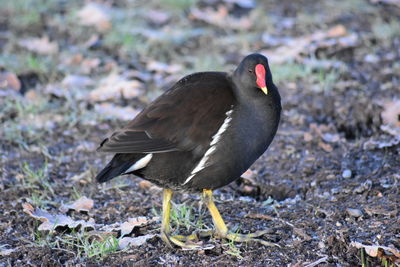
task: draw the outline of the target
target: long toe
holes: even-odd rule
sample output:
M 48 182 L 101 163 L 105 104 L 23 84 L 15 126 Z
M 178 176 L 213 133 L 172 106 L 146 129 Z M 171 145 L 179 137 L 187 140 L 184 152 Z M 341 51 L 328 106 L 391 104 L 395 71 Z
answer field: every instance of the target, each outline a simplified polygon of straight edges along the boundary
M 256 237 L 259 237 L 263 235 L 268 231 L 265 230 L 263 231 L 257 231 L 257 232 L 244 235 L 245 234 L 232 233 L 230 232 L 223 237 L 231 241 L 236 242 L 257 242 L 266 246 L 272 246 L 280 247 L 278 244 L 274 243 L 258 238 Z
M 203 242 L 198 240 L 198 238 L 197 234 L 192 234 L 188 236 L 178 235 L 168 235 L 164 233 L 165 234 L 161 234 L 161 238 L 170 246 L 173 247 L 173 245 L 177 246 L 183 249 L 184 250 L 204 250 L 211 249 L 215 246 L 214 245 L 208 244 L 203 244 Z

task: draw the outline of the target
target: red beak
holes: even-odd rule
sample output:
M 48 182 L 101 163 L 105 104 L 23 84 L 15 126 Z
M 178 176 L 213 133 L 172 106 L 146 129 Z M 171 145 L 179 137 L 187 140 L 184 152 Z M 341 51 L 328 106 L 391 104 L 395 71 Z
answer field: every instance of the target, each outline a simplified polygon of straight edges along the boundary
M 267 86 L 266 88 L 266 83 L 265 79 L 266 73 L 264 66 L 261 64 L 257 64 L 255 68 L 255 73 L 257 78 L 256 83 L 262 91 L 266 94 L 268 93 Z

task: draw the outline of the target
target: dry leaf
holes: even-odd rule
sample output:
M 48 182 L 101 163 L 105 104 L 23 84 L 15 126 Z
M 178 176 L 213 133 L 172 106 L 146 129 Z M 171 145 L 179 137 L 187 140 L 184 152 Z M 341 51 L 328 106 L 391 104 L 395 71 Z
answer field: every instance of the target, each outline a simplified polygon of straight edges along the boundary
M 381 116 L 383 123 L 380 127 L 381 130 L 395 137 L 396 141 L 400 141 L 400 100 L 396 99 L 398 100 L 389 101 L 383 104 L 383 111 L 381 112 Z
M 81 69 L 81 72 L 85 74 L 90 74 L 94 69 L 98 68 L 101 62 L 102 61 L 98 58 L 85 58 L 80 65 Z
M 400 252 L 397 248 L 384 246 L 376 245 L 365 245 L 361 243 L 353 241 L 350 245 L 359 249 L 365 249 L 366 253 L 370 256 L 373 257 L 377 257 L 381 258 L 383 256 L 392 256 L 396 257 L 393 260 L 398 263 L 400 263 Z M 381 251 L 385 254 L 381 255 L 380 255 L 379 251 Z
M 371 216 L 380 215 L 386 216 L 393 217 L 397 216 L 398 212 L 398 210 L 396 207 L 390 206 L 374 206 L 372 207 L 366 207 L 364 208 L 367 214 Z
M 140 188 L 144 189 L 148 189 L 154 185 L 150 182 L 146 180 L 141 180 L 143 181 L 140 181 L 138 185 L 139 185 Z
M 18 43 L 20 46 L 26 48 L 26 49 L 39 54 L 48 55 L 54 54 L 58 52 L 58 44 L 55 42 L 50 42 L 49 37 L 45 36 L 41 38 L 34 38 L 22 40 Z
M 346 28 L 342 25 L 337 25 L 325 31 L 318 31 L 312 34 L 296 38 L 281 38 L 281 40 L 285 41 L 285 44 L 281 44 L 278 48 L 265 50 L 261 52 L 263 54 L 267 56 L 270 62 L 278 63 L 283 63 L 287 61 L 299 58 L 300 54 L 304 53 L 308 51 L 314 51 L 321 47 L 328 47 L 336 45 L 340 45 L 344 47 L 349 47 L 354 46 L 357 40 L 357 36 L 353 35 L 348 35 Z M 332 41 L 322 42 L 326 39 L 339 38 Z
M 21 88 L 21 83 L 19 79 L 16 74 L 9 72 L 3 72 L 1 73 L 0 74 L 0 89 L 11 89 L 17 91 L 19 91 Z
M 18 250 L 15 248 L 11 249 L 0 249 L 0 256 L 4 257 L 7 256 L 8 256 L 14 252 Z
M 325 133 L 323 134 L 322 135 L 322 139 L 326 142 L 331 143 L 335 143 L 339 141 L 340 140 L 340 136 L 339 135 L 335 133 L 336 134 L 329 133 Z
M 306 232 L 305 230 L 300 228 L 294 227 L 293 226 L 293 231 L 298 235 L 304 239 L 304 241 L 308 241 L 312 239 Z
M 344 36 L 348 33 L 347 32 L 346 28 L 342 25 L 337 25 L 331 28 L 327 31 L 327 37 L 332 38 L 337 37 Z
M 87 3 L 82 9 L 78 11 L 78 15 L 80 25 L 92 26 L 96 27 L 97 30 L 101 32 L 105 32 L 111 28 L 111 20 L 106 7 L 95 3 Z
M 244 216 L 247 218 L 255 219 L 268 220 L 273 220 L 275 219 L 271 216 L 265 214 L 255 213 L 250 213 Z
M 135 227 L 139 227 L 148 224 L 148 221 L 146 217 L 138 217 L 136 218 L 129 218 L 128 221 L 123 223 L 120 228 L 121 232 L 121 236 L 124 236 L 131 233 L 134 228 Z
M 81 88 L 94 85 L 94 80 L 87 76 L 77 75 L 68 74 L 62 81 L 62 85 L 63 85 L 70 88 Z
M 104 101 L 108 100 L 117 99 L 121 97 L 121 96 L 128 99 L 136 97 L 142 93 L 140 89 L 141 83 L 135 80 L 128 80 L 121 76 L 115 73 L 111 73 L 109 76 L 101 80 L 99 85 L 96 89 L 91 91 L 89 95 L 89 100 L 94 101 Z
M 53 215 L 39 208 L 35 210 L 33 206 L 29 203 L 25 203 L 21 206 L 23 206 L 23 211 L 32 217 L 36 219 L 41 221 L 42 223 L 38 228 L 39 231 L 53 231 L 59 227 L 67 227 L 71 229 L 74 229 L 78 227 L 85 229 L 94 229 L 95 223 L 82 220 L 76 221 L 68 216 L 59 214 Z
M 104 231 L 110 232 L 115 231 L 119 231 L 121 232 L 121 236 L 124 236 L 132 232 L 132 231 L 135 227 L 139 227 L 147 225 L 155 220 L 155 218 L 149 220 L 145 217 L 142 216 L 134 218 L 130 218 L 125 222 L 121 224 L 122 223 L 115 223 L 111 225 L 105 225 L 100 227 L 101 230 Z
M 149 71 L 162 72 L 168 73 L 172 74 L 178 72 L 182 69 L 182 66 L 177 64 L 174 64 L 170 65 L 162 62 L 156 61 L 151 61 L 147 64 L 147 68 Z
M 146 12 L 146 18 L 150 20 L 153 23 L 161 25 L 166 23 L 170 18 L 170 16 L 168 13 L 158 10 L 148 10 L 150 11 Z
M 102 104 L 97 104 L 94 106 L 94 110 L 103 115 L 105 118 L 110 119 L 131 120 L 140 112 L 130 107 L 121 107 L 108 103 L 100 103 Z
M 94 202 L 93 200 L 88 198 L 85 196 L 83 196 L 71 204 L 65 204 L 60 207 L 60 211 L 65 212 L 69 211 L 70 210 L 74 210 L 80 212 L 84 211 L 87 212 L 94 206 Z
M 310 133 L 306 132 L 303 134 L 303 138 L 305 142 L 309 142 L 313 140 L 313 137 Z
M 382 124 L 381 129 L 390 134 L 397 137 L 393 138 L 392 138 L 386 135 L 382 135 L 380 136 L 376 139 L 371 138 L 363 144 L 363 149 L 366 150 L 379 148 L 379 149 L 391 147 L 398 145 L 400 142 L 400 135 L 398 135 L 394 129 L 388 126 L 383 125 Z
M 248 180 L 254 184 L 256 184 L 256 181 L 255 183 L 254 179 L 257 175 L 258 174 L 250 169 L 246 170 L 241 176 L 241 178 Z
M 214 9 L 208 8 L 203 10 L 197 9 L 192 9 L 190 16 L 194 19 L 200 20 L 219 27 L 222 28 L 238 29 L 245 30 L 249 29 L 253 26 L 251 21 L 248 17 L 244 17 L 237 19 L 229 15 L 228 9 L 224 6 L 219 6 L 216 12 Z
M 147 234 L 147 235 L 135 237 L 134 238 L 128 237 L 124 237 L 120 239 L 118 243 L 119 249 L 125 249 L 129 247 L 137 247 L 143 245 L 148 240 L 154 237 L 156 235 L 152 234 Z
M 382 119 L 384 124 L 390 125 L 394 127 L 400 127 L 400 100 L 394 100 L 392 101 L 387 102 L 384 104 L 384 108 L 381 114 Z
M 332 146 L 321 141 L 318 143 L 318 146 L 324 150 L 324 151 L 328 152 L 332 152 L 333 150 Z

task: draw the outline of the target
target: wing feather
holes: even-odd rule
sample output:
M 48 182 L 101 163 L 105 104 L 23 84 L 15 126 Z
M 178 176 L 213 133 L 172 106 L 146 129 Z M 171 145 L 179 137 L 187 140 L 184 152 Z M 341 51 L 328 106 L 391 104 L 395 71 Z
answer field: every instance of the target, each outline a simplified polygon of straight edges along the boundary
M 185 151 L 192 150 L 200 146 L 203 150 L 208 147 L 212 137 L 222 124 L 226 116 L 226 112 L 234 105 L 234 97 L 232 92 L 230 79 L 226 73 L 218 72 L 206 72 L 202 73 L 196 73 L 185 77 L 153 102 L 140 113 L 124 128 L 116 132 L 102 142 L 98 150 L 103 152 L 126 153 L 159 153 L 173 151 Z

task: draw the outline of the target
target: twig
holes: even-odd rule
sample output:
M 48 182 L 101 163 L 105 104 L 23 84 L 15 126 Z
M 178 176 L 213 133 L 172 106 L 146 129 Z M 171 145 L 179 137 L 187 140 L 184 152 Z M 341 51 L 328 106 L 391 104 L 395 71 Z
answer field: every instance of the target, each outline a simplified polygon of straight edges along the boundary
M 326 257 L 323 257 L 314 262 L 303 266 L 304 267 L 312 267 L 316 266 L 321 263 L 326 262 L 328 258 L 328 256 L 324 256 Z

